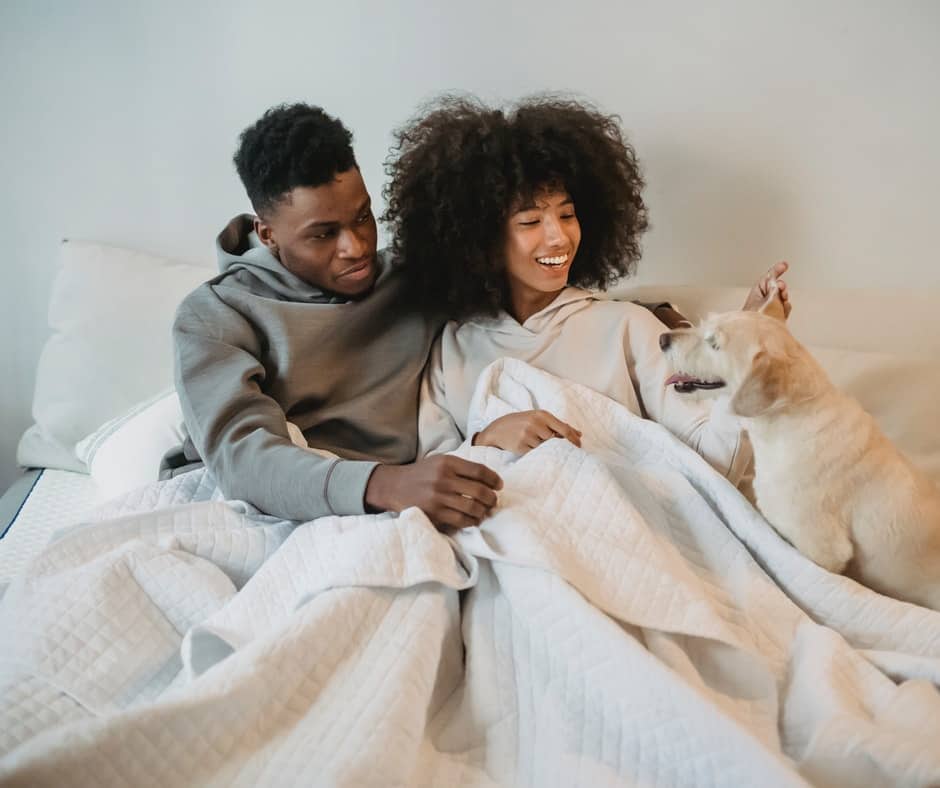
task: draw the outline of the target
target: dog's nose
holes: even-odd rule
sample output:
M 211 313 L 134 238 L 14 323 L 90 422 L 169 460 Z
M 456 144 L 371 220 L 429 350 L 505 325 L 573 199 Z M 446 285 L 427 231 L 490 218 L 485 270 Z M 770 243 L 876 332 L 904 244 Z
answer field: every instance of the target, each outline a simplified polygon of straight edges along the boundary
M 662 333 L 659 338 L 659 344 L 662 350 L 665 351 L 670 347 L 671 341 L 671 333 Z

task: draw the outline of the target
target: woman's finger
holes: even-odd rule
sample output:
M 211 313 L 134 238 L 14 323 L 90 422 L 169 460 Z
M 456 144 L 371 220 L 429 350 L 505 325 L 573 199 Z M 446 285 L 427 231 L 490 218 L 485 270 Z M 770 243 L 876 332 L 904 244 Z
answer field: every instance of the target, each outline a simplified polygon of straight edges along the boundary
M 576 446 L 580 447 L 580 441 L 581 433 L 573 427 L 557 418 L 551 414 L 546 414 L 546 420 L 548 425 L 557 436 L 568 440 Z
M 556 436 L 556 432 L 546 420 L 534 426 L 532 434 L 539 439 L 539 442 L 544 442 Z

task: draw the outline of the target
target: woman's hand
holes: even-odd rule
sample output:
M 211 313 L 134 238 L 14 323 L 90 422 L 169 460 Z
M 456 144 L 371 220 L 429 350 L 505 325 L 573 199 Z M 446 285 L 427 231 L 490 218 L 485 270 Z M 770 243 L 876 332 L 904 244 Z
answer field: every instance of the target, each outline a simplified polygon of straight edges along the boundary
M 782 261 L 771 267 L 751 289 L 742 308 L 743 311 L 759 311 L 782 320 L 786 320 L 792 308 L 789 299 L 787 283 L 780 278 L 787 272 L 789 265 L 786 261 Z
M 519 454 L 523 454 L 552 438 L 564 438 L 580 448 L 581 432 L 544 410 L 534 410 L 510 414 L 495 420 L 483 430 L 473 437 L 472 445 L 491 446 Z

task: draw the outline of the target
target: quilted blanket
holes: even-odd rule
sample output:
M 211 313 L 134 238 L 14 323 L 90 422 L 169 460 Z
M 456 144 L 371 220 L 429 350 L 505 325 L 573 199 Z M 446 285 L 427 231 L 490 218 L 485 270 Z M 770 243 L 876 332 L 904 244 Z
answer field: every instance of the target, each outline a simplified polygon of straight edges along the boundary
M 347 785 L 351 786 L 940 785 L 940 614 L 889 599 L 811 564 L 780 538 L 730 484 L 660 426 L 632 415 L 605 397 L 517 362 L 503 359 L 485 370 L 469 419 L 474 429 L 507 412 L 537 407 L 550 410 L 583 431 L 582 449 L 557 438 L 520 457 L 490 448 L 463 447 L 464 455 L 492 466 L 505 479 L 498 509 L 480 528 L 440 535 L 420 511 L 289 523 L 265 517 L 239 502 L 217 500 L 203 471 L 137 492 L 53 543 L 10 588 L 0 604 L 0 785 Z

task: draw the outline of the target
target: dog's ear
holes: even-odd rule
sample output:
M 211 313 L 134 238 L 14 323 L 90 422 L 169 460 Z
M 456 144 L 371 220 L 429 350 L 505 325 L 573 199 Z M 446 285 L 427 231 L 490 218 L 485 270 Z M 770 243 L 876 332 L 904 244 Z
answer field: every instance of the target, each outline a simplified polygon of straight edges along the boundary
M 751 369 L 731 399 L 730 408 L 734 414 L 744 417 L 755 417 L 767 411 L 784 396 L 789 372 L 787 361 L 773 358 L 766 350 L 760 350 L 753 359 Z
M 779 296 L 779 287 L 775 279 L 770 282 L 768 288 L 768 292 L 763 302 L 757 309 L 758 312 L 774 318 L 784 322 L 786 321 L 786 315 L 783 303 Z

